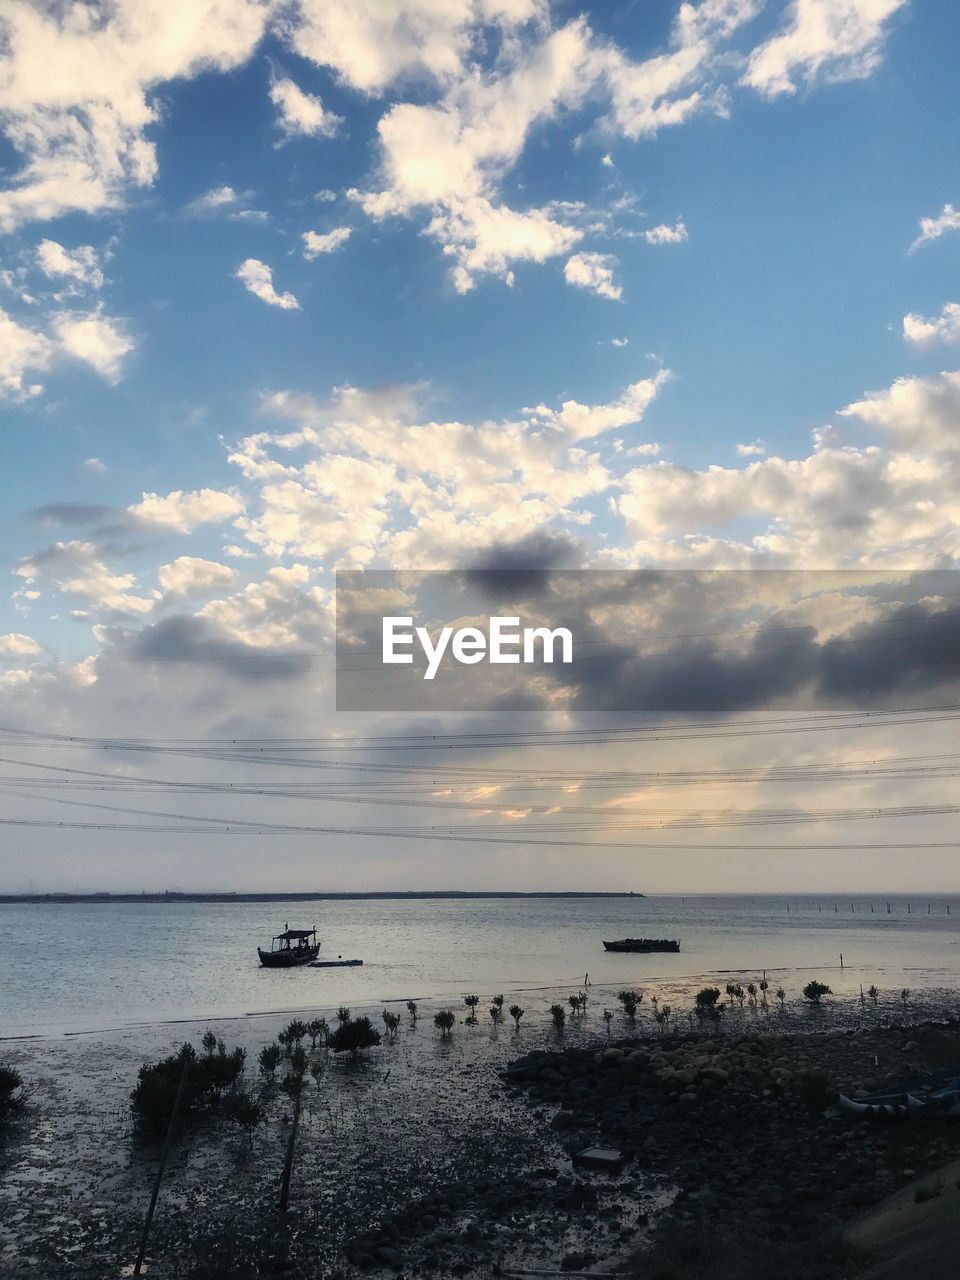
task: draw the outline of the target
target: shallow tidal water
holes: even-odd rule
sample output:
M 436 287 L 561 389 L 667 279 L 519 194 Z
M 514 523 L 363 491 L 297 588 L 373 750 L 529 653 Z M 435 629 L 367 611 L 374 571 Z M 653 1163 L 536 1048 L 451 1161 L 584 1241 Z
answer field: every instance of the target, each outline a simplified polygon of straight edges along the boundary
M 0 1038 L 102 1030 L 184 1019 L 217 1019 L 295 1010 L 374 1006 L 392 1000 L 458 997 L 467 990 L 488 993 L 579 986 L 587 973 L 595 986 L 644 986 L 687 991 L 701 982 L 767 973 L 771 986 L 796 990 L 813 975 L 845 994 L 874 983 L 886 990 L 960 987 L 960 897 L 736 896 L 526 899 L 350 900 L 297 903 L 147 903 L 0 904 Z M 286 925 L 318 928 L 324 958 L 362 958 L 361 968 L 273 970 L 259 968 L 255 950 Z M 602 939 L 628 936 L 676 937 L 681 940 L 681 954 L 620 955 L 603 952 Z

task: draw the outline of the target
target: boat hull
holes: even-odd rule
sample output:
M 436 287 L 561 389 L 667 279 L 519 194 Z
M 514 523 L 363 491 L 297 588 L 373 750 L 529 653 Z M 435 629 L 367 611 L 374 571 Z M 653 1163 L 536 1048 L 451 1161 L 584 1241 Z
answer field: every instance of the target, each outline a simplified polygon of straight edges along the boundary
M 628 939 L 620 941 L 603 941 L 603 945 L 606 951 L 613 952 L 644 953 L 678 953 L 680 949 L 679 941 L 669 940 L 636 940 Z
M 258 956 L 263 967 L 276 968 L 298 967 L 315 961 L 319 955 L 320 944 L 311 946 L 272 951 L 268 951 L 258 948 Z

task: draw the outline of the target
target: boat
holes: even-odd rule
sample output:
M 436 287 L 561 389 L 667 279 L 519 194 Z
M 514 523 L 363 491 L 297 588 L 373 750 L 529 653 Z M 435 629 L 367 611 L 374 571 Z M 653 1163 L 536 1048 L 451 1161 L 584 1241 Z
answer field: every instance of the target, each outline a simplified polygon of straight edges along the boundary
M 299 966 L 315 961 L 319 955 L 320 944 L 316 939 L 316 929 L 304 930 L 286 928 L 272 939 L 270 951 L 257 947 L 261 966 L 275 968 Z
M 679 952 L 680 946 L 679 940 L 635 938 L 626 938 L 621 940 L 611 941 L 603 940 L 603 945 L 606 951 L 615 952 L 639 952 L 643 953 L 660 952 Z

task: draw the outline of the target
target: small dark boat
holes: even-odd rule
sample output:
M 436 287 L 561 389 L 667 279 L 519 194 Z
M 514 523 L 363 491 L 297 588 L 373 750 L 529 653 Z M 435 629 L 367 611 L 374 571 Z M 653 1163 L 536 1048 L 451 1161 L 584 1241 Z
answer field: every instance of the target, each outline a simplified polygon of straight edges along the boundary
M 603 941 L 604 949 L 611 952 L 638 952 L 642 953 L 663 952 L 679 953 L 680 945 L 679 940 L 626 938 L 614 941 Z
M 299 930 L 286 928 L 284 932 L 273 937 L 270 951 L 258 947 L 258 953 L 261 965 L 265 967 L 291 967 L 307 964 L 317 959 L 320 949 L 320 943 L 316 941 L 316 930 Z

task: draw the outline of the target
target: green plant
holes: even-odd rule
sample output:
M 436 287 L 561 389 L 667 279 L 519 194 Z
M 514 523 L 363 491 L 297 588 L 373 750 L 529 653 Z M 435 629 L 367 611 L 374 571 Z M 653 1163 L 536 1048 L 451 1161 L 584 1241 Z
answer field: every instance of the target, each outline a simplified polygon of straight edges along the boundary
M 309 1070 L 319 1093 L 322 1077 L 326 1069 L 326 1065 L 323 1058 L 316 1057 L 310 1062 Z
M 140 1068 L 137 1084 L 131 1095 L 131 1106 L 137 1126 L 145 1136 L 153 1137 L 163 1133 L 170 1118 L 186 1060 L 187 1072 L 181 1104 L 183 1114 L 198 1113 L 217 1104 L 225 1092 L 236 1084 L 244 1069 L 246 1054 L 240 1046 L 228 1053 L 222 1041 L 218 1041 L 216 1051 L 199 1057 L 191 1045 L 184 1045 L 180 1051 L 152 1064 L 146 1064 Z
M 400 1022 L 400 1015 L 394 1012 L 384 1009 L 382 1012 L 382 1018 L 388 1035 L 390 1039 L 395 1038 Z
M 311 1041 L 311 1049 L 316 1049 L 318 1040 L 323 1045 L 325 1045 L 329 1034 L 329 1028 L 326 1019 L 320 1017 L 312 1020 L 307 1025 L 307 1033 L 310 1037 Z
M 489 1012 L 492 1022 L 497 1026 L 502 1020 L 503 1017 L 502 1008 L 495 1003 L 490 1006 Z
M 876 985 L 871 985 L 868 989 L 866 993 L 873 1003 L 876 1004 L 879 998 L 880 992 Z
M 418 1014 L 418 1006 L 416 1002 L 412 1000 L 407 1000 L 406 1006 L 409 1013 L 414 1024 L 417 1022 Z
M 351 1011 L 348 1007 L 340 1006 L 338 1009 L 336 1017 L 339 1024 L 342 1025 L 350 1021 L 351 1015 Z
M 780 986 L 775 992 L 775 996 L 780 1004 L 782 1010 L 786 996 L 785 990 Z
M 745 996 L 743 988 L 739 983 L 728 982 L 725 989 L 731 1006 L 736 999 L 742 1009 Z
M 609 1037 L 611 1033 L 611 1026 L 614 1015 L 611 1010 L 604 1008 L 602 1016 L 606 1024 L 606 1028 L 608 1036 Z
M 824 995 L 831 995 L 833 990 L 827 985 L 822 983 L 817 980 L 811 980 L 803 989 L 802 995 L 813 1004 L 819 1006 L 821 1000 Z
M 297 1096 L 302 1090 L 309 1060 L 306 1052 L 302 1045 L 298 1044 L 291 1051 L 289 1058 L 289 1071 L 280 1086 L 282 1090 L 291 1096 Z
M 621 990 L 618 994 L 618 998 L 623 1008 L 624 1013 L 630 1022 L 635 1021 L 638 1008 L 643 998 L 643 991 L 639 992 L 632 990 Z
M 465 1022 L 475 1024 L 477 1020 L 476 1015 L 476 1009 L 479 1003 L 479 997 L 474 994 L 469 994 L 464 997 L 464 1003 L 469 1012 Z
M 434 1023 L 441 1033 L 441 1038 L 447 1039 L 449 1036 L 455 1023 L 455 1016 L 452 1010 L 446 1009 L 437 1012 L 434 1016 Z
M 19 1072 L 9 1065 L 0 1063 L 0 1133 L 11 1116 L 22 1109 L 25 1104 L 27 1095 L 23 1080 Z
M 502 1010 L 504 1003 L 504 996 L 500 994 L 492 997 L 492 1004 L 496 1007 Z
M 566 1019 L 566 1012 L 562 1004 L 557 1003 L 550 1006 L 550 1012 L 553 1023 L 558 1033 L 563 1032 Z
M 328 1044 L 333 1052 L 349 1052 L 355 1060 L 366 1049 L 381 1044 L 381 1034 L 374 1029 L 368 1017 L 364 1015 L 342 1021 L 330 1037 Z
M 510 1015 L 514 1020 L 517 1031 L 519 1031 L 520 1021 L 524 1014 L 524 1009 L 518 1005 L 515 1004 L 510 1006 L 508 1011 Z
M 900 1001 L 905 1009 L 907 1005 L 911 994 L 910 990 L 905 988 L 900 991 L 899 994 Z
M 271 1043 L 262 1048 L 259 1055 L 259 1067 L 262 1074 L 267 1077 L 272 1079 L 282 1057 L 282 1051 L 279 1045 L 275 1043 Z
M 203 1036 L 201 1040 L 201 1044 L 204 1050 L 207 1054 L 211 1054 L 216 1050 L 218 1042 L 216 1035 L 209 1029 Z
M 264 1118 L 265 1112 L 263 1106 L 258 1102 L 245 1090 L 237 1089 L 226 1096 L 223 1103 L 223 1111 L 226 1118 L 236 1124 L 247 1137 L 248 1145 L 252 1146 L 254 1131 Z
M 698 992 L 695 998 L 695 1003 L 698 1009 L 710 1009 L 717 1005 L 721 994 L 719 988 L 713 987 L 705 987 Z

